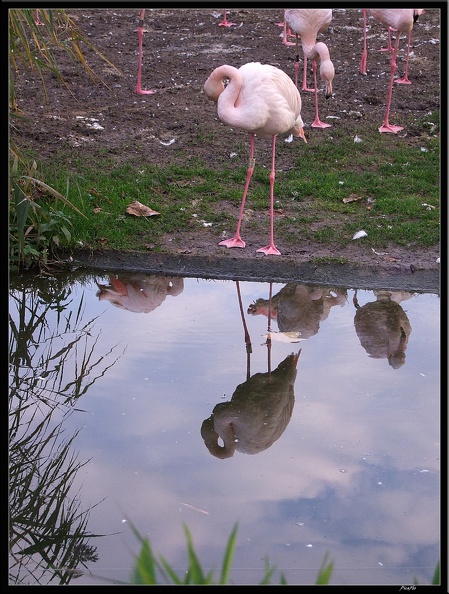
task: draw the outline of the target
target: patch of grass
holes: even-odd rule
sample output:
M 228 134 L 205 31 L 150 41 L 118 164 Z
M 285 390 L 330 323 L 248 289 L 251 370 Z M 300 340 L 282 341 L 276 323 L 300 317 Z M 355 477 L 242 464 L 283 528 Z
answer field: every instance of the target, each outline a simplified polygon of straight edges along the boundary
M 403 138 L 375 132 L 367 134 L 359 144 L 336 130 L 334 136 L 299 145 L 298 155 L 290 169 L 277 172 L 275 186 L 275 207 L 285 214 L 276 220 L 276 232 L 289 241 L 303 239 L 341 246 L 352 240 L 353 233 L 364 228 L 368 235 L 363 241 L 373 247 L 380 247 L 390 242 L 399 246 L 430 246 L 438 244 L 440 237 L 440 154 L 438 138 L 425 136 L 417 143 L 406 143 Z M 247 147 L 243 142 L 237 158 L 215 168 L 207 167 L 199 161 L 186 160 L 185 167 L 175 164 L 163 166 L 146 163 L 137 165 L 133 162 L 116 163 L 113 155 L 101 150 L 88 162 L 81 153 L 55 155 L 52 164 L 40 165 L 45 182 L 66 196 L 87 218 L 82 217 L 62 204 L 57 207 L 71 219 L 71 247 L 82 245 L 94 249 L 102 247 L 120 250 L 145 250 L 150 244 L 154 252 L 158 250 L 158 240 L 164 235 L 175 235 L 186 231 L 197 232 L 203 220 L 212 224 L 218 240 L 222 231 L 235 224 L 246 178 Z M 248 195 L 247 208 L 265 213 L 269 207 L 269 168 L 257 164 L 266 160 L 265 155 L 256 164 Z M 144 218 L 126 214 L 127 205 L 136 200 L 157 211 L 161 215 Z M 291 160 L 291 148 L 278 143 L 280 156 L 287 155 Z M 255 230 L 258 226 L 257 217 L 251 217 L 244 225 Z M 55 201 L 53 196 L 42 196 L 41 200 Z M 347 203 L 342 201 L 349 196 L 357 199 Z M 433 113 L 432 122 L 438 119 Z

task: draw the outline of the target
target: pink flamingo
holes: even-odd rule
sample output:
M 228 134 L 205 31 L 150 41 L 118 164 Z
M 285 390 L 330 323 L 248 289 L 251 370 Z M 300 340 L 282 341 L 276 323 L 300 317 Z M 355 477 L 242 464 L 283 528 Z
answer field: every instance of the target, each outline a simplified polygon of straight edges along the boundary
M 227 21 L 226 14 L 226 9 L 224 9 L 223 14 L 223 18 L 222 22 L 219 23 L 219 26 L 229 27 L 237 25 L 235 24 L 237 23 L 229 22 Z
M 142 62 L 143 50 L 142 46 L 143 42 L 143 29 L 145 13 L 145 9 L 142 9 L 140 15 L 137 32 L 138 32 L 139 46 L 139 51 L 138 70 L 136 92 L 138 94 L 144 95 L 149 94 L 153 94 L 156 92 L 153 90 L 143 90 L 141 87 L 141 74 Z
M 360 64 L 360 71 L 364 76 L 366 73 L 367 54 L 366 35 L 366 22 L 367 12 L 377 20 L 382 23 L 385 24 L 381 17 L 382 17 L 382 13 L 390 13 L 399 9 L 368 9 L 370 10 L 363 9 L 364 29 L 364 43 L 362 56 Z M 408 78 L 408 71 L 411 36 L 412 29 L 408 29 L 408 39 L 406 55 L 405 73 L 403 78 L 394 79 L 394 82 L 398 84 L 411 84 L 411 82 Z M 388 46 L 379 51 L 391 51 L 395 50 L 391 43 L 391 32 L 396 30 L 397 36 L 401 33 L 394 28 L 387 24 L 388 32 Z M 424 13 L 424 9 L 407 9 L 410 10 L 414 10 L 415 23 L 420 15 Z M 384 18 L 388 18 L 387 14 Z
M 299 56 L 299 39 L 300 37 L 304 56 L 304 69 L 302 91 L 313 91 L 315 94 L 315 119 L 311 127 L 322 128 L 326 128 L 331 126 L 320 121 L 318 111 L 318 88 L 316 74 L 316 62 L 319 57 L 320 61 L 320 74 L 325 84 L 325 94 L 326 98 L 332 97 L 332 83 L 335 73 L 333 64 L 330 58 L 328 47 L 322 42 L 316 42 L 317 35 L 328 28 L 332 18 L 332 10 L 328 9 L 289 9 L 285 11 L 284 16 L 286 24 L 296 36 L 295 83 L 298 87 Z M 307 70 L 307 58 L 313 61 L 314 82 L 314 89 L 307 88 L 306 76 Z
M 298 79 L 299 63 L 298 38 L 300 37 L 304 56 L 304 68 L 302 90 L 312 92 L 316 90 L 307 87 L 307 60 L 310 52 L 315 45 L 318 33 L 325 31 L 328 28 L 332 18 L 332 10 L 328 9 L 288 9 L 284 11 L 284 17 L 285 31 L 288 27 L 291 32 L 296 38 L 297 55 L 295 65 L 295 79 L 297 84 Z M 287 45 L 293 45 L 292 41 L 284 44 Z
M 266 254 L 281 255 L 274 243 L 274 193 L 275 171 L 275 148 L 277 135 L 286 133 L 305 139 L 301 114 L 301 99 L 299 91 L 287 74 L 274 66 L 253 62 L 245 64 L 238 69 L 229 65 L 222 65 L 214 70 L 204 84 L 204 90 L 207 97 L 217 103 L 218 118 L 225 123 L 250 132 L 250 156 L 246 182 L 242 199 L 236 233 L 233 238 L 218 243 L 229 248 L 236 247 L 244 248 L 246 244 L 241 238 L 240 231 L 246 196 L 255 165 L 254 150 L 254 135 L 272 139 L 272 160 L 270 176 L 270 244 L 256 251 Z M 227 79 L 228 85 L 223 84 Z
M 408 33 L 410 42 L 410 35 L 414 24 L 423 12 L 421 9 L 369 9 L 370 15 L 387 27 L 390 27 L 396 31 L 396 37 L 391 60 L 390 77 L 390 82 L 387 101 L 386 115 L 383 123 L 379 130 L 382 133 L 396 133 L 404 128 L 402 127 L 389 124 L 389 117 L 396 64 L 400 35 L 402 33 Z M 365 36 L 365 44 L 360 69 L 366 68 L 366 33 Z M 364 22 L 366 22 L 366 10 L 364 10 Z M 407 65 L 408 63 L 408 49 L 407 51 Z M 407 78 L 407 66 L 406 73 L 405 78 Z M 408 82 L 403 80 L 400 82 Z

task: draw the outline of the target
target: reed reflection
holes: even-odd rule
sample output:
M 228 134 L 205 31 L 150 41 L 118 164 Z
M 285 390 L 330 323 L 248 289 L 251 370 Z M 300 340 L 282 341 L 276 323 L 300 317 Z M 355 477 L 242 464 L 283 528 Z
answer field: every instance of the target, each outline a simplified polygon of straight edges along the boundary
M 74 316 L 70 284 L 55 277 L 45 279 L 35 279 L 31 285 L 13 279 L 10 294 L 9 327 L 9 479 L 9 585 L 21 585 L 68 584 L 83 573 L 82 568 L 98 560 L 97 548 L 89 544 L 91 538 L 98 537 L 87 530 L 90 509 L 81 509 L 79 494 L 73 487 L 76 474 L 87 462 L 79 461 L 72 445 L 79 432 L 67 436 L 65 427 L 67 419 L 76 408 L 80 398 L 116 361 L 109 361 L 112 353 L 96 355 L 98 346 L 94 328 L 95 319 L 88 321 L 83 318 L 83 298 Z
M 387 291 L 383 290 L 373 291 L 377 301 L 369 302 L 362 306 L 358 304 L 357 289 L 352 300 L 357 310 L 354 319 L 354 325 L 361 345 L 371 358 L 381 359 L 385 358 L 393 369 L 397 369 L 404 365 L 406 357 L 405 353 L 411 331 L 411 327 L 408 317 L 399 303 L 414 296 L 414 294 L 404 291 Z
M 230 401 L 219 403 L 215 406 L 210 417 L 202 422 L 201 432 L 204 442 L 210 453 L 221 460 L 232 457 L 236 451 L 247 454 L 256 454 L 269 448 L 284 432 L 291 418 L 295 402 L 294 388 L 297 372 L 297 365 L 301 350 L 286 357 L 273 372 L 271 368 L 271 352 L 270 323 L 268 323 L 267 348 L 267 372 L 250 375 L 250 355 L 252 351 L 251 342 L 244 315 L 239 283 L 236 281 L 240 310 L 244 331 L 247 356 L 247 380 L 238 385 L 232 396 Z M 272 285 L 270 282 L 270 299 Z
M 109 285 L 101 284 L 97 282 L 98 289 L 97 296 L 99 300 L 107 300 L 115 306 L 136 313 L 148 313 L 160 306 L 168 295 L 173 296 L 179 295 L 184 290 L 184 282 L 183 277 L 151 275 L 140 273 L 121 273 L 118 275 L 109 275 Z
M 270 319 L 276 319 L 279 331 L 283 333 L 290 334 L 291 338 L 306 339 L 318 333 L 320 325 L 328 316 L 331 308 L 337 305 L 343 306 L 346 302 L 348 291 L 321 287 L 315 287 L 301 284 L 289 283 L 270 299 L 259 298 L 247 308 L 250 315 L 265 315 Z

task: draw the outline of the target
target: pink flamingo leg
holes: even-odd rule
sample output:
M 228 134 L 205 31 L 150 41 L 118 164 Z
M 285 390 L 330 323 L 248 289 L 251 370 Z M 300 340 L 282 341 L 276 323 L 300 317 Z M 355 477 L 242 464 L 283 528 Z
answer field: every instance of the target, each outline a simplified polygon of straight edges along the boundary
M 295 73 L 295 85 L 298 89 L 299 66 L 299 44 L 298 35 L 296 35 L 296 43 L 295 41 L 296 49 L 296 54 L 294 67 Z
M 360 64 L 359 68 L 361 74 L 366 75 L 367 53 L 366 29 L 366 9 L 363 9 L 363 25 L 364 31 L 363 46 L 363 50 Z
M 45 25 L 44 24 L 40 19 L 40 13 L 39 9 L 36 9 L 35 16 L 35 24 L 39 26 Z
M 279 25 L 283 26 L 283 36 L 282 43 L 287 46 L 297 45 L 297 43 L 295 40 L 294 42 L 288 41 L 288 37 L 292 35 L 290 30 L 287 30 L 287 25 L 285 20 L 285 18 L 283 23 L 279 23 Z
M 271 335 L 271 320 L 272 290 L 272 282 L 270 282 L 269 297 L 268 321 L 267 334 L 267 343 L 266 341 L 267 349 L 267 370 L 268 374 L 271 374 L 271 348 L 272 344 Z
M 143 46 L 142 48 L 143 42 L 143 28 L 145 12 L 145 9 L 142 9 L 139 21 L 138 29 L 139 49 L 138 71 L 137 80 L 136 93 L 141 95 L 152 94 L 156 92 L 152 90 L 143 90 L 141 87 L 141 72 L 142 64 Z
M 274 135 L 272 141 L 272 163 L 270 175 L 270 244 L 257 250 L 257 252 L 263 253 L 266 255 L 281 255 L 281 253 L 276 247 L 274 243 L 274 193 L 275 171 L 275 155 L 276 139 L 276 135 Z
M 283 10 L 284 20 L 281 22 L 275 24 L 278 26 L 284 27 L 285 25 L 285 9 Z
M 402 127 L 389 124 L 389 116 L 392 93 L 394 73 L 396 68 L 396 58 L 399 44 L 400 32 L 398 31 L 396 35 L 396 39 L 392 57 L 391 62 L 390 79 L 390 83 L 388 96 L 386 113 L 385 118 L 383 125 L 379 128 L 379 132 L 384 133 L 396 133 L 404 128 Z
M 236 281 L 236 285 L 238 296 L 240 312 L 244 330 L 247 358 L 247 380 L 251 379 L 250 378 L 250 356 L 252 352 L 252 347 L 250 335 L 247 326 L 243 306 L 241 294 L 240 289 L 239 281 Z
M 409 54 L 410 50 L 411 34 L 411 29 L 409 32 L 407 50 L 406 56 L 406 60 L 405 73 L 403 78 L 399 78 L 394 81 L 395 83 L 402 84 L 411 84 L 411 82 L 408 78 L 408 72 Z
M 381 51 L 387 51 L 391 52 L 393 51 L 393 47 L 391 43 L 391 32 L 396 30 L 391 27 L 388 27 L 388 44 L 386 48 L 382 48 L 378 50 Z
M 228 27 L 235 26 L 236 24 L 237 23 L 229 22 L 227 21 L 226 16 L 226 10 L 224 10 L 223 13 L 223 21 L 219 23 L 219 26 Z
M 243 195 L 240 210 L 236 232 L 234 237 L 228 240 L 221 241 L 218 245 L 222 245 L 228 247 L 226 248 L 231 248 L 235 247 L 244 248 L 246 244 L 241 238 L 240 234 L 240 230 L 243 216 L 244 208 L 245 203 L 250 181 L 253 173 L 255 163 L 254 154 L 254 133 L 250 133 L 250 155 L 249 166 L 247 172 L 247 177 Z
M 331 125 L 320 121 L 318 113 L 318 92 L 316 72 L 316 60 L 313 60 L 314 83 L 315 87 L 315 119 L 311 126 L 315 128 L 324 128 L 331 127 Z
M 307 85 L 307 57 L 304 53 L 304 66 L 303 77 L 302 90 L 305 91 L 309 92 L 313 92 L 316 90 L 313 88 L 308 88 Z

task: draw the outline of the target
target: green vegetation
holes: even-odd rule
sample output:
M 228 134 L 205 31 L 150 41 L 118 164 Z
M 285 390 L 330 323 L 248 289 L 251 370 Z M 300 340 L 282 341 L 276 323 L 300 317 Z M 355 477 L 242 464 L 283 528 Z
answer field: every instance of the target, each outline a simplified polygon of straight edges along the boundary
M 45 266 L 49 257 L 56 251 L 65 245 L 70 246 L 74 240 L 69 229 L 72 225 L 70 217 L 74 212 L 83 219 L 84 214 L 67 200 L 67 186 L 62 189 L 62 193 L 44 182 L 35 159 L 22 153 L 20 146 L 10 142 L 9 230 L 10 260 L 12 269 L 36 265 Z M 18 9 L 8 11 L 9 29 L 9 105 L 10 127 L 14 126 L 21 115 L 15 93 L 14 74 L 21 67 L 38 75 L 45 96 L 46 90 L 43 75 L 45 71 L 51 72 L 61 84 L 65 84 L 68 92 L 70 92 L 58 69 L 57 50 L 65 51 L 75 63 L 80 63 L 93 80 L 102 80 L 87 64 L 81 46 L 81 42 L 94 51 L 113 68 L 116 68 L 108 59 L 95 49 L 86 37 L 82 35 L 65 10 L 42 10 Z M 59 209 L 61 205 L 68 207 L 68 214 Z
M 214 579 L 213 571 L 205 572 L 194 549 L 192 538 L 189 529 L 184 524 L 184 530 L 187 542 L 188 568 L 180 578 L 161 555 L 158 561 L 152 550 L 149 539 L 141 536 L 133 525 L 132 530 L 142 545 L 136 562 L 132 580 L 132 584 L 143 585 L 169 584 L 178 585 L 188 585 L 192 584 L 203 585 L 225 585 L 229 582 L 237 536 L 237 523 L 231 533 L 226 546 L 220 574 L 218 581 Z M 333 570 L 333 563 L 328 561 L 327 553 L 324 558 L 316 579 L 316 584 L 328 584 Z M 258 584 L 263 585 L 269 585 L 276 568 L 271 566 L 265 558 L 264 576 Z M 279 579 L 279 584 L 283 585 L 287 584 L 285 577 L 282 573 Z
M 141 546 L 135 565 L 131 583 L 135 585 L 155 585 L 159 584 L 188 585 L 224 585 L 229 584 L 233 558 L 237 537 L 237 523 L 233 528 L 229 537 L 222 562 L 220 576 L 216 582 L 212 571 L 206 572 L 202 567 L 194 548 L 191 534 L 188 528 L 184 524 L 184 530 L 187 542 L 188 569 L 179 577 L 163 556 L 156 558 L 148 538 L 143 538 L 131 522 L 131 527 Z M 329 561 L 329 556 L 327 552 L 323 559 L 315 581 L 315 585 L 329 585 L 334 567 L 334 563 Z M 259 585 L 269 585 L 277 568 L 270 565 L 269 561 L 264 559 L 264 573 Z M 438 562 L 435 569 L 431 585 L 440 585 L 440 563 Z M 285 576 L 281 573 L 279 579 L 279 585 L 288 585 Z M 414 585 L 420 585 L 415 578 Z
M 365 140 L 370 149 L 359 150 L 351 139 L 341 140 L 336 152 L 329 158 L 327 144 L 316 146 L 310 151 L 302 147 L 295 166 L 287 172 L 279 172 L 276 177 L 276 207 L 289 215 L 276 220 L 276 233 L 288 241 L 307 240 L 343 246 L 362 228 L 368 233 L 368 240 L 373 247 L 381 248 L 389 242 L 402 246 L 430 246 L 438 243 L 440 236 L 439 142 L 436 138 L 430 139 L 425 147 L 407 146 L 399 139 L 388 138 L 388 142 L 375 131 Z M 228 214 L 221 208 L 221 204 L 231 204 L 236 212 L 240 204 L 246 168 L 215 170 L 185 159 L 186 167 L 145 164 L 137 167 L 130 163 L 115 164 L 108 155 L 100 154 L 88 162 L 79 157 L 70 159 L 62 153 L 55 154 L 52 164 L 41 164 L 40 177 L 47 185 L 66 197 L 69 202 L 60 203 L 51 192 L 39 196 L 39 204 L 46 204 L 46 208 L 56 207 L 70 222 L 70 236 L 64 235 L 66 247 L 106 248 L 118 250 L 159 250 L 158 239 L 165 235 L 174 237 L 181 232 L 199 230 L 204 222 L 211 223 L 218 241 L 223 230 L 235 227 L 235 214 Z M 247 206 L 254 211 L 266 211 L 269 189 L 267 171 L 254 175 Z M 149 217 L 135 217 L 126 214 L 126 206 L 134 201 L 139 201 L 161 214 Z M 245 226 L 261 224 L 253 217 Z M 356 199 L 346 203 L 342 201 L 349 196 Z M 341 150 L 342 159 L 335 158 Z M 350 153 L 350 163 L 345 162 Z

